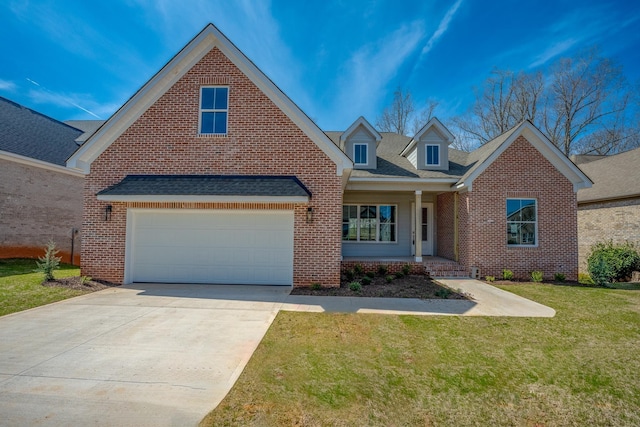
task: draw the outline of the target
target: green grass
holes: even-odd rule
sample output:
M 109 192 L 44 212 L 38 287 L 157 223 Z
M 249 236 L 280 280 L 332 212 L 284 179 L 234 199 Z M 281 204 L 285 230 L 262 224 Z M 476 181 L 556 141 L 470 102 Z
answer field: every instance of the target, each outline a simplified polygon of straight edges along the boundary
M 87 293 L 82 291 L 53 287 L 42 286 L 43 274 L 34 272 L 37 266 L 34 259 L 0 259 L 0 316 L 47 304 Z M 61 264 L 60 269 L 54 272 L 54 277 L 59 278 L 79 275 L 79 268 L 65 264 Z
M 317 314 L 286 312 L 280 313 L 229 395 L 201 424 L 208 426 L 239 425 L 275 426 L 286 425 L 315 426 L 443 426 L 473 425 L 484 426 L 640 426 L 640 291 L 536 284 L 506 285 L 507 290 L 555 308 L 558 314 L 552 319 L 468 317 L 430 317 L 357 314 Z

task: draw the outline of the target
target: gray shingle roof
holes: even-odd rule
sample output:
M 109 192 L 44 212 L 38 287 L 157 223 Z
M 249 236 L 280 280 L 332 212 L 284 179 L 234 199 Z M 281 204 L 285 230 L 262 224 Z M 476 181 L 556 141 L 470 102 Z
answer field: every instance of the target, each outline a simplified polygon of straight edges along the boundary
M 578 202 L 591 202 L 601 200 L 607 200 L 640 196 L 640 148 L 611 156 L 607 156 L 601 159 L 581 164 L 580 167 L 585 174 L 593 181 L 593 187 L 579 190 L 577 196 Z
M 67 158 L 79 147 L 74 140 L 84 133 L 80 130 L 37 112 L 13 102 L 0 96 L 0 150 L 63 166 L 65 165 Z
M 64 123 L 84 132 L 75 140 L 80 146 L 105 123 L 105 120 L 65 120 Z
M 312 196 L 309 191 L 295 176 L 235 176 L 213 175 L 128 175 L 119 183 L 99 192 L 98 195 L 119 196 L 163 195 L 234 196 Z

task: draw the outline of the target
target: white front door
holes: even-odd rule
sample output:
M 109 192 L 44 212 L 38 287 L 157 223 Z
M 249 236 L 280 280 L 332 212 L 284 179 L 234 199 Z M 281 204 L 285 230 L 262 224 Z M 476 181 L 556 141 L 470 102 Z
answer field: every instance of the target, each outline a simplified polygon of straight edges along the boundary
M 422 219 L 421 223 L 422 235 L 422 256 L 434 256 L 433 249 L 433 203 L 422 203 Z

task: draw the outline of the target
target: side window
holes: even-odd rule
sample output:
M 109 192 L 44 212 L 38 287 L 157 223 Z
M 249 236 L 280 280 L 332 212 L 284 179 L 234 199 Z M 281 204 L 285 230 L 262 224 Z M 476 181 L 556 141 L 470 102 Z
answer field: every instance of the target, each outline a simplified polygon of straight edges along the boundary
M 223 135 L 227 133 L 228 105 L 228 87 L 201 87 L 200 100 L 200 123 L 199 128 L 200 134 L 204 134 Z
M 425 164 L 428 166 L 440 166 L 439 145 L 426 144 L 425 149 Z
M 368 165 L 368 144 L 364 143 L 354 143 L 353 147 L 354 153 L 353 160 L 354 158 L 354 164 L 359 165 Z
M 537 215 L 537 201 L 534 199 L 507 199 L 506 203 L 507 235 L 507 244 L 511 246 L 533 246 L 537 245 L 537 234 L 538 230 Z

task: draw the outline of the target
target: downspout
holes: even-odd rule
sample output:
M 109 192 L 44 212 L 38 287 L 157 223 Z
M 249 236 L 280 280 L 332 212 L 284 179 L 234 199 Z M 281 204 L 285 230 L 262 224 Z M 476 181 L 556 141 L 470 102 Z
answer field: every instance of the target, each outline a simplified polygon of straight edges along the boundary
M 459 193 L 455 191 L 454 196 L 454 261 L 459 262 L 459 243 L 458 220 L 458 203 Z

